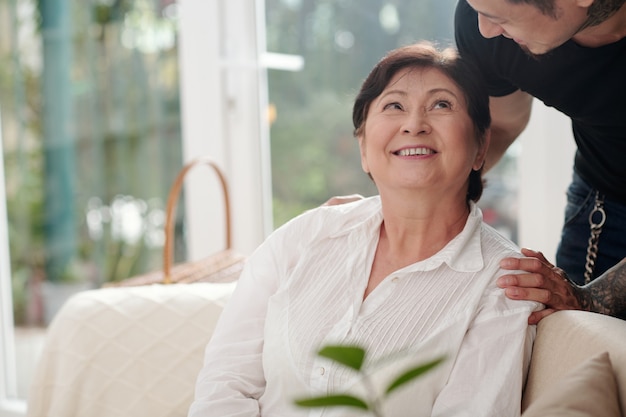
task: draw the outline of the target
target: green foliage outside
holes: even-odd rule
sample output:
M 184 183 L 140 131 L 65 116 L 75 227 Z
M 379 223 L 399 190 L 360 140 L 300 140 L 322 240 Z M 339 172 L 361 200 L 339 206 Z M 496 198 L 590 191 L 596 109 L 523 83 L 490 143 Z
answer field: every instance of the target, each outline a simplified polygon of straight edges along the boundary
M 16 324 L 40 324 L 40 284 L 46 282 L 87 284 L 94 287 L 160 267 L 164 202 L 172 179 L 181 166 L 178 54 L 175 38 L 176 27 L 163 12 L 170 2 L 155 3 L 151 0 L 85 2 L 74 0 L 20 1 L 0 1 L 0 61 L 0 101 L 13 291 L 14 316 Z M 69 196 L 58 193 L 58 169 L 68 171 L 73 183 Z M 172 34 L 170 44 L 149 44 L 145 42 L 155 30 Z M 51 120 L 48 114 L 62 105 L 64 99 L 69 103 L 69 112 Z M 61 219 L 68 225 L 52 241 L 50 230 Z M 129 219 L 130 210 L 135 234 L 122 233 L 121 222 Z M 46 268 L 59 251 L 64 252 L 54 269 Z M 49 216 L 59 206 L 64 219 Z M 70 51 L 66 59 L 53 53 L 58 50 Z M 64 153 L 69 158 L 53 160 L 50 156 Z M 55 25 L 63 25 L 63 32 L 55 31 Z M 51 132 L 50 125 L 63 128 Z M 68 135 L 58 137 L 61 130 Z M 184 252 L 184 244 L 176 248 Z
M 314 96 L 306 107 L 285 108 L 273 126 L 272 135 L 272 143 L 273 209 L 276 227 L 305 210 L 320 205 L 331 196 L 344 194 L 348 191 L 371 195 L 376 192 L 374 185 L 361 168 L 357 140 L 352 135 L 350 122 L 351 98 L 338 97 L 331 92 L 324 92 Z M 324 116 L 320 124 L 320 115 Z

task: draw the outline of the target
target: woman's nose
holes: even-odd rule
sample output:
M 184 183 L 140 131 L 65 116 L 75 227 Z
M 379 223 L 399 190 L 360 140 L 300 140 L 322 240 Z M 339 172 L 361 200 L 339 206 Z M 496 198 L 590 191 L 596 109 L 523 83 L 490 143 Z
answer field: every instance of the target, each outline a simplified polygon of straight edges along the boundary
M 493 38 L 499 36 L 504 33 L 504 32 L 501 26 L 490 21 L 490 20 L 479 14 L 478 15 L 478 20 L 479 30 L 482 36 L 486 38 Z
M 428 133 L 430 132 L 431 128 L 426 116 L 423 113 L 418 115 L 414 115 L 408 116 L 404 123 L 403 128 L 403 133 L 413 135 Z

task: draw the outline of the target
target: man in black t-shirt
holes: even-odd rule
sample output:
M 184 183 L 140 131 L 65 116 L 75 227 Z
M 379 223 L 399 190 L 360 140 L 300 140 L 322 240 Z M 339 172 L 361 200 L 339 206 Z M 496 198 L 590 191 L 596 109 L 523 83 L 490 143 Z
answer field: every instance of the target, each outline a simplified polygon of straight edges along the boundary
M 538 252 L 523 250 L 527 258 L 502 260 L 504 269 L 518 269 L 528 272 L 501 277 L 499 283 L 512 299 L 531 299 L 545 303 L 548 308 L 528 319 L 532 324 L 556 309 L 584 309 L 626 318 L 626 0 L 459 0 L 455 18 L 455 35 L 460 54 L 476 62 L 485 76 L 491 97 L 492 137 L 486 168 L 492 167 L 524 129 L 530 117 L 532 98 L 536 97 L 570 117 L 577 147 L 572 184 L 569 188 L 565 222 L 557 254 L 557 269 Z M 584 286 L 570 284 L 562 270 L 576 284 L 592 283 Z

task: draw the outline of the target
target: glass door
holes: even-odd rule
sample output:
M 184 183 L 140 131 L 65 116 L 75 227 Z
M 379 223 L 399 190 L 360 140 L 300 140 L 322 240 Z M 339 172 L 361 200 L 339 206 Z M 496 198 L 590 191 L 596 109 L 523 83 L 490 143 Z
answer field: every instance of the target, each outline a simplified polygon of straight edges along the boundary
M 2 398 L 24 399 L 47 326 L 64 301 L 77 291 L 94 288 L 160 267 L 165 201 L 171 181 L 182 165 L 178 54 L 177 4 L 175 0 L 45 0 L 6 0 L 0 2 L 0 113 L 7 229 L 9 246 L 2 253 L 3 279 L 10 273 L 10 285 L 2 289 L 2 335 L 4 358 L 15 356 L 15 362 L 5 359 L 3 365 Z M 185 252 L 182 241 L 177 250 Z

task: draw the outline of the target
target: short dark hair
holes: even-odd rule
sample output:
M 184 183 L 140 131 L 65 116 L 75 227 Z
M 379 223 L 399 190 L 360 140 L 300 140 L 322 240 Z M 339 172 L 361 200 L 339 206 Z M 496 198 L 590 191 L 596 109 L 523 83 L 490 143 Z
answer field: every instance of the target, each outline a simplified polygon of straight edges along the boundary
M 380 60 L 370 73 L 363 83 L 354 103 L 353 114 L 354 136 L 362 135 L 370 105 L 384 90 L 396 73 L 406 68 L 432 68 L 440 71 L 454 82 L 463 93 L 469 116 L 473 123 L 475 140 L 480 144 L 484 143 L 491 121 L 489 106 L 489 97 L 481 74 L 471 62 L 463 59 L 454 48 L 438 49 L 430 42 L 420 42 L 393 50 Z M 477 171 L 473 170 L 470 174 L 467 200 L 478 201 L 483 192 L 482 168 Z

